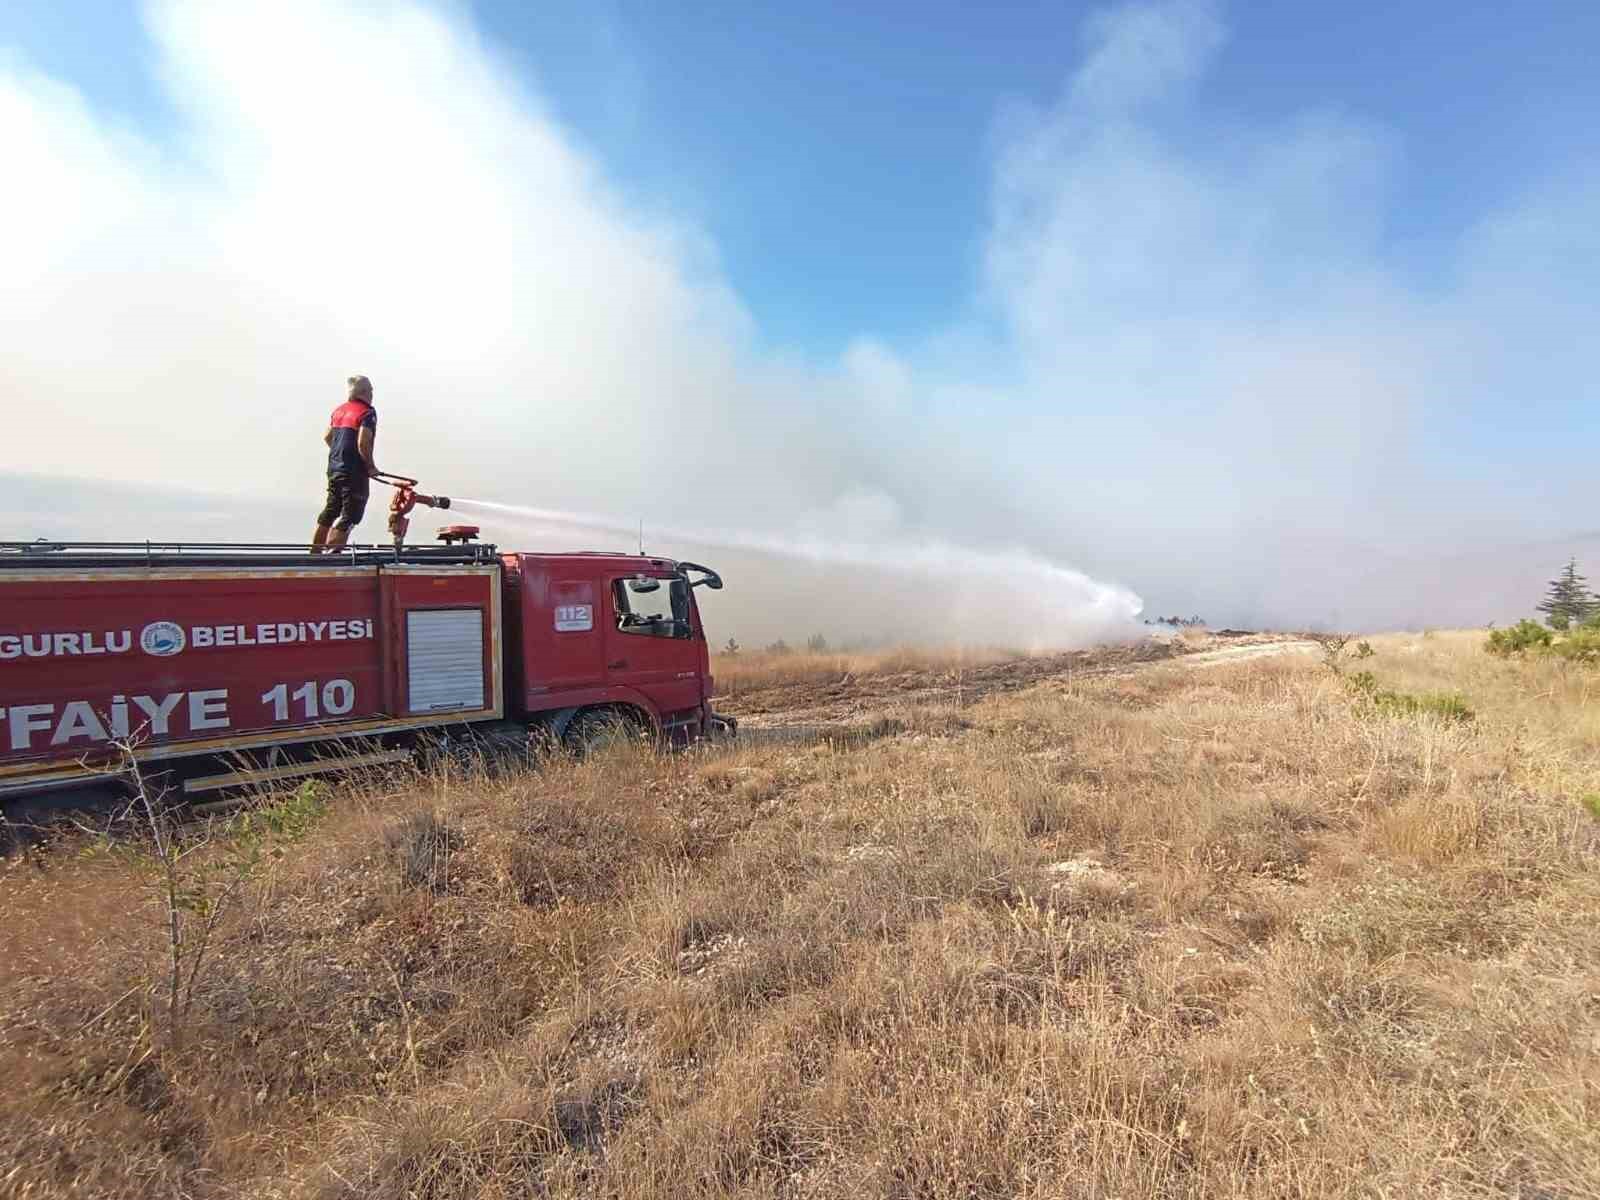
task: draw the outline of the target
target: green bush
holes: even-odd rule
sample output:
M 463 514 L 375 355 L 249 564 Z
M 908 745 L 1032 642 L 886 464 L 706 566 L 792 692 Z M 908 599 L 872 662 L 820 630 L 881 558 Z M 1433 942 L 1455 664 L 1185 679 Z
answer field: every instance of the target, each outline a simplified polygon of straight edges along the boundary
M 1415 715 L 1430 713 L 1452 722 L 1465 723 L 1473 721 L 1475 714 L 1462 694 L 1455 692 L 1435 692 L 1412 695 L 1401 693 L 1385 692 L 1376 701 L 1380 707 L 1401 715 Z
M 1488 652 L 1502 656 L 1519 654 L 1531 648 L 1546 649 L 1552 645 L 1553 635 L 1551 631 L 1533 620 L 1523 619 L 1517 625 L 1504 629 L 1495 629 L 1490 631 L 1485 648 Z
M 1590 792 L 1582 795 L 1581 802 L 1587 811 L 1598 820 L 1600 820 L 1600 793 Z
M 1463 695 L 1455 692 L 1406 693 L 1380 687 L 1376 678 L 1370 671 L 1359 671 L 1347 677 L 1349 687 L 1369 703 L 1378 712 L 1394 716 L 1416 716 L 1431 714 L 1451 722 L 1465 723 L 1473 720 L 1475 715 Z
M 1549 648 L 1555 654 L 1566 660 L 1587 664 L 1600 663 L 1600 628 L 1591 627 L 1586 625 L 1575 630 L 1566 637 L 1555 641 Z

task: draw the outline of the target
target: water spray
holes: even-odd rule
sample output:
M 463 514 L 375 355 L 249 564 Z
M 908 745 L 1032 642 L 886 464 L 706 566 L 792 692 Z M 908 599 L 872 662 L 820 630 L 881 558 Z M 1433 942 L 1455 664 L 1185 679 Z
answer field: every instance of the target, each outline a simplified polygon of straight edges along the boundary
M 1133 632 L 1143 602 L 1133 592 L 1023 551 L 978 550 L 936 541 L 866 542 L 812 537 L 784 538 L 748 531 L 652 527 L 652 538 L 668 544 L 723 549 L 814 564 L 920 576 L 933 582 L 942 600 L 961 601 L 967 612 L 960 623 L 981 630 L 985 624 L 982 610 L 986 602 L 995 610 L 994 626 L 1023 624 L 1048 642 L 1072 628 L 1115 636 Z M 634 520 L 596 514 L 458 498 L 454 508 L 491 520 L 520 524 L 535 538 L 561 532 L 605 533 L 642 542 L 641 525 Z

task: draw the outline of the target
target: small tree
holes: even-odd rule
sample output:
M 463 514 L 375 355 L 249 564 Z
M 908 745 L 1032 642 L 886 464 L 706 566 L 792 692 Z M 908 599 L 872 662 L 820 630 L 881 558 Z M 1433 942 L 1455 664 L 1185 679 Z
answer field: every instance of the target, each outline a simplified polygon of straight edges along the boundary
M 1342 674 L 1342 657 L 1353 635 L 1342 633 L 1330 632 L 1310 634 L 1311 639 L 1319 645 L 1323 653 L 1325 665 L 1336 675 Z
M 821 633 L 817 633 L 810 636 L 807 641 L 806 646 L 808 653 L 817 654 L 825 653 L 828 648 L 828 643 L 825 637 Z
M 1546 615 L 1547 624 L 1555 630 L 1567 630 L 1572 624 L 1580 623 L 1596 609 L 1596 598 L 1589 588 L 1586 579 L 1577 572 L 1575 559 L 1571 559 L 1558 577 L 1550 582 L 1547 598 L 1535 607 Z
M 170 1046 L 182 1049 L 191 1010 L 209 962 L 209 952 L 222 921 L 239 902 L 241 892 L 283 852 L 281 844 L 305 836 L 325 808 L 320 782 L 309 781 L 276 802 L 240 812 L 232 818 L 185 822 L 187 814 L 171 788 L 144 776 L 137 758 L 138 740 L 132 737 L 113 744 L 133 796 L 126 812 L 148 837 L 148 844 L 113 837 L 108 829 L 84 850 L 84 856 L 115 855 L 142 874 L 158 904 L 166 939 L 165 1022 Z
M 734 637 L 730 636 L 724 648 L 724 653 L 729 656 L 736 656 L 740 649 L 740 645 Z

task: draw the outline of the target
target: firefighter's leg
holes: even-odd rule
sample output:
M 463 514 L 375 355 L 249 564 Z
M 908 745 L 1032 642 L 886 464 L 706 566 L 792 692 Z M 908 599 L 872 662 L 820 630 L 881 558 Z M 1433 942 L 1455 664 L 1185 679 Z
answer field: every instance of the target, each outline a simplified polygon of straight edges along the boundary
M 368 499 L 368 491 L 346 484 L 340 514 L 328 538 L 327 547 L 330 551 L 346 545 L 351 531 L 363 518 Z
M 346 501 L 342 481 L 335 477 L 329 477 L 324 507 L 318 518 L 311 545 L 311 553 L 318 553 L 329 545 L 331 530 L 341 515 Z

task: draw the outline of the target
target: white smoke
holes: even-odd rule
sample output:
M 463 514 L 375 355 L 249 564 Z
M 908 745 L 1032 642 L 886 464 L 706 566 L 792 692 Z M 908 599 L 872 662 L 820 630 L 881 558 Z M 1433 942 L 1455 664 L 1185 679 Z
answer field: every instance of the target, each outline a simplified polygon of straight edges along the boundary
M 715 569 L 726 572 L 732 585 L 746 588 L 739 566 L 759 583 L 759 593 L 733 605 L 731 618 L 751 644 L 826 630 L 838 639 L 921 641 L 952 638 L 1034 650 L 1133 638 L 1142 604 L 1137 595 L 1021 551 L 973 550 L 934 540 L 848 540 L 827 529 L 789 539 L 731 528 L 695 529 L 631 526 L 619 518 L 453 498 L 451 512 L 483 517 L 485 534 L 504 545 L 535 545 L 555 550 L 592 548 L 596 536 L 639 540 L 639 545 L 616 547 L 687 559 L 710 551 Z M 701 602 L 715 615 L 723 598 L 709 596 Z
M 1588 504 L 1585 449 L 1569 432 L 1596 354 L 1586 315 L 1600 267 L 1600 173 L 1584 163 L 1529 184 L 1481 223 L 1442 234 L 1450 269 L 1425 288 L 1389 262 L 1385 216 L 1404 199 L 1404 156 L 1391 131 L 1345 114 L 1300 112 L 1268 125 L 1225 124 L 1204 107 L 1205 82 L 1228 35 L 1220 8 L 1194 0 L 1130 4 L 1097 15 L 1055 101 L 1016 114 L 997 136 L 982 285 L 967 321 L 895 347 L 866 331 L 833 362 L 768 353 L 695 222 L 621 198 L 598 162 L 455 6 L 393 0 L 289 0 L 269 6 L 166 0 L 147 6 L 148 56 L 177 116 L 176 131 L 153 136 L 94 110 L 67 84 L 0 57 L 0 138 L 13 186 L 0 189 L 0 466 L 8 535 L 218 536 L 302 540 L 320 501 L 322 424 L 351 372 L 373 377 L 380 414 L 379 461 L 435 489 L 712 535 L 728 526 L 802 559 L 744 546 L 752 571 L 719 600 L 729 632 L 750 637 L 798 587 L 814 628 L 992 639 L 988 612 L 1027 613 L 1021 623 L 1070 641 L 1103 628 L 1102 603 L 1126 609 L 1131 585 L 1157 608 L 1230 621 L 1387 623 L 1506 615 L 1483 600 L 1496 576 L 1460 550 L 1563 531 Z M 938 602 L 962 563 L 1005 562 L 971 604 Z M 919 561 L 924 584 L 860 587 L 861 572 L 895 558 Z M 1504 454 L 1487 450 L 1513 396 L 1530 417 Z M 84 478 L 133 486 L 95 513 Z M 209 500 L 138 499 L 149 485 L 192 487 Z M 1054 588 L 1048 612 L 1027 607 Z

